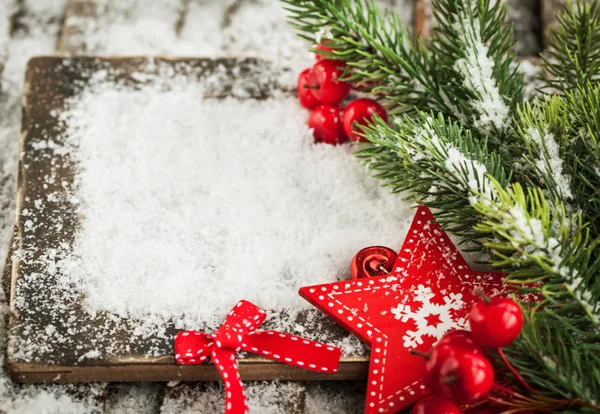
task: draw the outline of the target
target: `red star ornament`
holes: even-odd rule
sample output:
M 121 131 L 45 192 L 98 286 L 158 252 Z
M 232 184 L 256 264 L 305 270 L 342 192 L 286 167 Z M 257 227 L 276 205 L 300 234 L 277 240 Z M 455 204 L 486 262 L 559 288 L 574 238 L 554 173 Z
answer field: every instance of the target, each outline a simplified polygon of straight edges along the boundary
M 509 289 L 501 283 L 505 274 L 494 272 L 481 272 L 472 270 L 447 235 L 434 220 L 434 216 L 428 208 L 421 206 L 417 210 L 409 231 L 390 274 L 367 278 L 303 287 L 299 291 L 300 295 L 371 347 L 370 361 L 365 413 L 395 413 L 430 393 L 422 383 L 425 360 L 410 353 L 411 348 L 426 353 L 450 329 L 468 329 L 467 316 L 473 304 L 481 299 L 473 294 L 474 288 L 480 288 L 490 297 L 508 295 Z

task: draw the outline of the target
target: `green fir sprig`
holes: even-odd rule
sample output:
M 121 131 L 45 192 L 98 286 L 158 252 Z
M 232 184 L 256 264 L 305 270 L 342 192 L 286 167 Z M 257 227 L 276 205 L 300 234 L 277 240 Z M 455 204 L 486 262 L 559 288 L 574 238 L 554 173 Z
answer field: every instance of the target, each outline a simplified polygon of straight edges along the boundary
M 506 281 L 537 299 L 522 303 L 527 322 L 519 339 L 498 356 L 505 359 L 506 377 L 521 381 L 520 397 L 504 401 L 507 411 L 523 409 L 587 412 L 600 412 L 600 85 L 600 0 L 568 4 L 544 58 L 546 74 L 542 97 L 529 104 L 524 101 L 523 82 L 513 51 L 512 28 L 504 25 L 505 5 L 491 0 L 433 0 L 437 26 L 428 47 L 418 38 L 413 42 L 409 30 L 401 25 L 398 14 L 380 11 L 372 0 L 285 0 L 291 21 L 301 36 L 314 44 L 325 41 L 334 49 L 325 55 L 347 62 L 346 77 L 389 107 L 391 122 L 376 121 L 364 131 L 369 143 L 355 153 L 392 191 L 433 208 L 443 228 L 462 237 L 471 248 L 489 255 L 488 264 L 507 273 Z

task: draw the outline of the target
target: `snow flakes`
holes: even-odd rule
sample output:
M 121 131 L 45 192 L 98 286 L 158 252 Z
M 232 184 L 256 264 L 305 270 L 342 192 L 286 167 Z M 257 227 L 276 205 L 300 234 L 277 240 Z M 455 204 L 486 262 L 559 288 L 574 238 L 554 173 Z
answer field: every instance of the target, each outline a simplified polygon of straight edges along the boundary
M 194 80 L 163 91 L 151 82 L 135 90 L 102 83 L 75 97 L 61 117 L 67 125 L 67 138 L 79 167 L 73 194 L 81 201 L 75 207 L 85 220 L 75 240 L 73 250 L 54 264 L 66 289 L 74 283 L 85 294 L 84 306 L 89 311 L 107 310 L 123 317 L 147 318 L 150 313 L 159 326 L 166 320 L 184 318 L 188 327 L 219 324 L 234 302 L 245 297 L 265 308 L 297 310 L 309 307 L 296 293 L 300 286 L 338 275 L 348 267 L 348 261 L 360 247 L 377 243 L 397 245 L 409 211 L 407 204 L 390 195 L 356 163 L 347 146 L 314 145 L 305 128 L 305 113 L 291 96 L 261 101 L 228 99 L 202 101 L 203 87 Z M 405 209 L 406 214 L 398 214 L 398 208 Z M 292 322 L 297 312 L 288 315 Z
M 417 130 L 413 139 L 415 143 L 428 147 L 444 159 L 444 164 L 450 174 L 460 178 L 460 182 L 463 186 L 464 190 L 470 192 L 469 200 L 472 205 L 479 202 L 485 204 L 496 198 L 496 193 L 493 185 L 487 175 L 487 168 L 484 164 L 461 151 L 459 148 L 438 135 L 432 125 L 433 119 L 428 117 L 424 126 Z M 413 154 L 415 160 L 430 156 L 429 153 L 420 152 Z
M 404 322 L 411 320 L 416 324 L 417 331 L 407 330 L 404 340 L 403 346 L 406 348 L 415 348 L 422 344 L 424 335 L 436 338 L 438 341 L 448 331 L 452 329 L 464 329 L 467 321 L 463 318 L 454 319 L 451 310 L 459 310 L 464 304 L 462 300 L 462 294 L 451 293 L 442 297 L 444 304 L 437 304 L 430 301 L 436 296 L 431 289 L 420 284 L 414 292 L 414 300 L 423 303 L 420 307 L 413 311 L 410 305 L 399 304 L 391 309 L 395 319 Z
M 563 168 L 563 160 L 560 155 L 559 147 L 553 134 L 548 131 L 547 125 L 543 132 L 543 137 L 541 132 L 538 128 L 531 127 L 527 129 L 527 136 L 531 142 L 535 143 L 539 149 L 539 158 L 536 163 L 537 168 L 543 173 L 548 175 L 554 182 L 557 188 L 557 192 L 567 199 L 572 199 L 573 195 L 571 189 L 571 177 L 564 173 Z
M 455 70 L 462 75 L 465 87 L 480 99 L 471 103 L 474 111 L 474 126 L 483 133 L 492 133 L 496 131 L 502 131 L 509 123 L 509 109 L 501 95 L 493 74 L 495 62 L 488 57 L 489 51 L 488 47 L 482 43 L 480 25 L 478 19 L 469 19 L 464 12 L 458 16 L 458 32 L 463 34 L 462 39 L 465 45 L 466 56 L 455 61 Z

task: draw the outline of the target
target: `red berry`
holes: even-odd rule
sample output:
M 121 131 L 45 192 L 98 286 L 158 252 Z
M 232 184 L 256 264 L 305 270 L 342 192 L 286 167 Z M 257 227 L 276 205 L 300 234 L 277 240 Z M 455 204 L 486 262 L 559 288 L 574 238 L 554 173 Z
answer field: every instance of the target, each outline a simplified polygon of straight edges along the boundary
M 446 359 L 457 355 L 464 352 L 472 352 L 478 354 L 483 354 L 483 350 L 471 340 L 466 331 L 452 331 L 444 336 L 432 349 L 425 365 L 425 373 L 423 376 L 423 381 L 427 387 L 434 391 L 439 391 L 440 370 Z M 452 332 L 458 332 L 453 334 Z
M 309 82 L 311 91 L 315 98 L 324 104 L 336 104 L 348 95 L 350 90 L 350 86 L 347 82 L 337 81 L 342 75 L 345 65 L 343 62 L 339 61 L 323 59 L 314 64 L 309 73 Z
M 412 409 L 412 414 L 459 414 L 461 413 L 457 406 L 450 400 L 446 397 L 442 395 L 431 395 L 422 399 L 415 404 Z
M 297 84 L 297 89 L 298 97 L 300 104 L 304 107 L 308 109 L 312 109 L 319 105 L 320 103 L 314 96 L 311 91 L 311 90 L 305 87 L 309 83 L 308 76 L 311 68 L 307 68 L 300 73 L 298 77 Z
M 319 50 L 328 52 L 333 50 L 334 49 L 321 43 L 316 46 L 316 49 Z M 315 59 L 318 61 L 325 59 L 326 55 L 318 53 L 315 54 Z M 327 40 L 326 40 L 322 43 L 327 43 Z
M 518 304 L 513 300 L 506 298 L 492 298 L 484 297 L 484 301 L 476 304 L 472 308 L 469 315 L 470 328 L 474 339 L 480 346 L 488 348 L 500 348 L 505 347 L 512 343 L 518 336 L 521 330 L 523 323 L 523 318 L 521 310 Z
M 308 126 L 313 129 L 313 135 L 317 142 L 319 141 L 334 145 L 343 143 L 346 139 L 343 129 L 341 120 L 340 107 L 335 105 L 320 105 L 313 110 L 308 121 Z
M 438 388 L 443 394 L 458 404 L 465 404 L 477 401 L 486 396 L 491 389 L 494 382 L 494 373 L 492 365 L 485 356 L 474 352 L 461 352 L 447 358 L 440 367 L 440 374 L 438 382 Z
M 383 107 L 374 100 L 366 98 L 361 98 L 353 101 L 345 109 L 343 117 L 343 124 L 346 135 L 352 140 L 355 141 L 365 142 L 367 141 L 356 133 L 362 131 L 361 125 L 366 125 L 374 119 L 375 114 L 387 122 L 387 115 Z
M 471 332 L 464 330 L 452 330 L 445 334 L 435 345 L 438 346 L 445 344 L 451 345 L 466 351 L 472 351 L 477 352 L 483 354 L 483 351 L 479 345 L 475 341 L 473 337 Z

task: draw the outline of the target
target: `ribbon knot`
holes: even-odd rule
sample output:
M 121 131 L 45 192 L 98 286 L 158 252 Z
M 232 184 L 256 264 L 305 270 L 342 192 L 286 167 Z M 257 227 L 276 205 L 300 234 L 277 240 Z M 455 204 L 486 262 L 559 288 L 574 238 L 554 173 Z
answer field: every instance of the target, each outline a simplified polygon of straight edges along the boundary
M 247 401 L 238 370 L 235 353 L 243 350 L 287 364 L 322 373 L 336 373 L 342 349 L 292 335 L 271 330 L 255 330 L 265 321 L 266 313 L 257 306 L 247 300 L 241 300 L 228 314 L 222 326 L 213 334 L 209 335 L 202 332 L 191 330 L 179 332 L 175 337 L 174 345 L 176 362 L 183 365 L 204 363 L 210 357 L 217 368 L 225 384 L 226 400 L 225 414 L 247 413 Z

